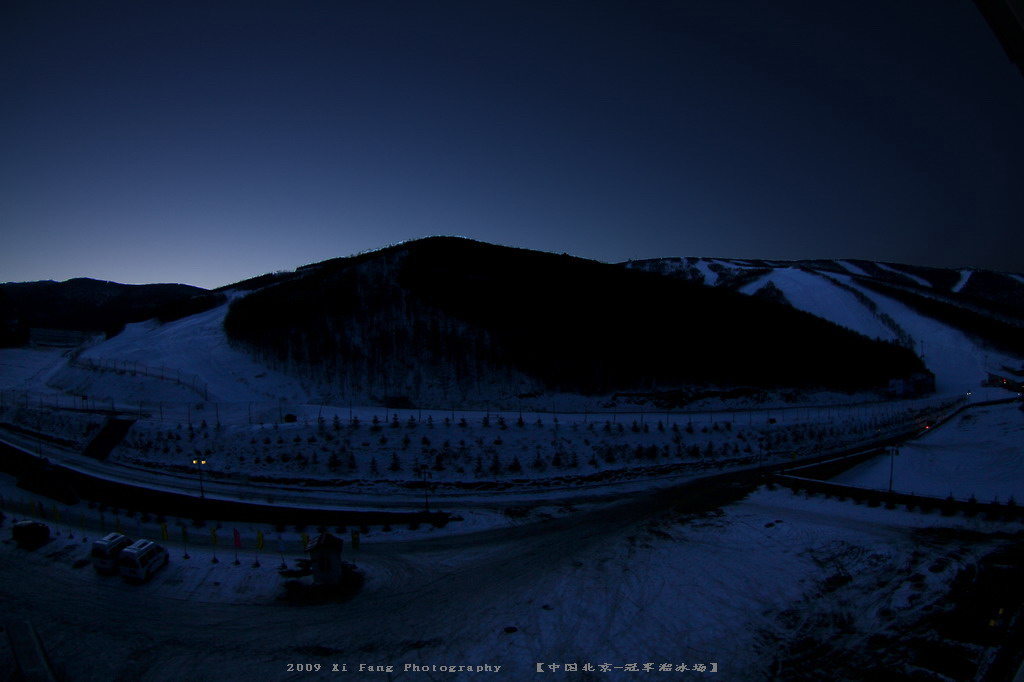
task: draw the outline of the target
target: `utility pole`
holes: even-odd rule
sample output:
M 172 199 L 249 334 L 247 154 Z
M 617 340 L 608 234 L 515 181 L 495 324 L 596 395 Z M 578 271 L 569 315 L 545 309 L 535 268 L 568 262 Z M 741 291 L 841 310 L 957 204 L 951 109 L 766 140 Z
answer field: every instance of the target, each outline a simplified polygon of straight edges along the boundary
M 890 458 L 890 473 L 888 490 L 891 493 L 893 489 L 894 460 L 894 459 L 898 452 L 898 446 L 893 445 L 889 446 Z
M 429 506 L 429 486 L 427 482 L 430 477 L 430 474 L 425 463 L 417 463 L 416 468 L 416 473 L 420 476 L 423 487 L 424 495 L 425 511 L 428 515 L 430 513 Z

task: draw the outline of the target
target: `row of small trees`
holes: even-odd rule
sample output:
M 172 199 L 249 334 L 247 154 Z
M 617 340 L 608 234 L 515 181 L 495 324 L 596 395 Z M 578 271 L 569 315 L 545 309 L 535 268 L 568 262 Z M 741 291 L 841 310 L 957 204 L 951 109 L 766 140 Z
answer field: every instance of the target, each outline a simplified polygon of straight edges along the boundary
M 881 428 L 881 420 L 851 421 L 839 425 L 809 424 L 774 425 L 755 428 L 737 427 L 730 421 L 703 425 L 634 421 L 628 424 L 609 421 L 540 426 L 523 423 L 484 425 L 487 418 L 470 427 L 464 420 L 443 420 L 432 430 L 413 432 L 420 422 L 411 417 L 401 420 L 396 415 L 386 424 L 380 419 L 362 423 L 356 418 L 343 425 L 337 418 L 312 425 L 247 429 L 210 427 L 204 422 L 193 426 L 149 431 L 138 425 L 117 453 L 121 456 L 171 464 L 180 463 L 183 456 L 202 456 L 212 469 L 335 477 L 410 479 L 427 470 L 441 478 L 474 478 L 642 466 L 654 463 L 731 460 L 765 456 L 780 450 L 828 445 L 861 438 Z

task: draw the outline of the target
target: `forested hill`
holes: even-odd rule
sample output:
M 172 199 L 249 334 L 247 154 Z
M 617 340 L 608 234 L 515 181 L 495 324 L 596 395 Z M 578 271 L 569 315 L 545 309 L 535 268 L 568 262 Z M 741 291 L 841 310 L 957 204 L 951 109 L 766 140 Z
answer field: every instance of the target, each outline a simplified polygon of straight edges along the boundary
M 95 332 L 104 332 L 109 336 L 117 333 L 128 323 L 158 317 L 166 322 L 223 303 L 224 297 L 196 287 L 180 284 L 129 285 L 86 278 L 75 278 L 63 282 L 47 281 L 0 284 L 0 345 L 15 346 L 27 343 L 30 328 L 41 328 Z
M 342 395 L 366 395 L 424 403 L 553 390 L 591 395 L 632 390 L 666 390 L 687 385 L 824 388 L 850 390 L 883 387 L 891 380 L 925 370 L 914 353 L 889 342 L 875 341 L 772 300 L 580 258 L 492 245 L 459 238 L 436 237 L 301 268 L 296 276 L 270 285 L 233 302 L 224 324 L 230 341 L 275 367 L 315 380 Z

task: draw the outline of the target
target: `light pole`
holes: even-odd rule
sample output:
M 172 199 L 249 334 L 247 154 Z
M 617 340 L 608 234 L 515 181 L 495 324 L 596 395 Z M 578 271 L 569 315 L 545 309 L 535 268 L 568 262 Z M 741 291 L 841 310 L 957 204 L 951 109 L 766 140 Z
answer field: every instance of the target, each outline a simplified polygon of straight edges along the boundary
M 893 445 L 889 447 L 890 457 L 890 470 L 889 485 L 888 489 L 891 494 L 893 487 L 894 459 L 898 452 L 898 446 Z
M 424 492 L 425 512 L 429 514 L 429 486 L 427 482 L 431 475 L 428 470 L 427 466 L 423 463 L 417 463 L 416 468 L 416 473 L 420 476 Z
M 203 467 L 206 463 L 205 458 L 196 457 L 192 460 L 194 465 L 198 465 L 199 471 L 199 479 L 200 483 L 201 499 L 205 499 L 205 493 L 203 483 Z

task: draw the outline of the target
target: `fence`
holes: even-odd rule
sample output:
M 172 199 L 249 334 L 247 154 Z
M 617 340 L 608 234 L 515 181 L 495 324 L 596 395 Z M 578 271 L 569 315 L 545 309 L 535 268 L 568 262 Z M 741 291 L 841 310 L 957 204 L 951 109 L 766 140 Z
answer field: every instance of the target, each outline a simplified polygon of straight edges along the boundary
M 848 499 L 858 503 L 867 503 L 868 506 L 877 507 L 883 504 L 889 509 L 893 509 L 897 504 L 903 506 L 908 510 L 918 509 L 925 512 L 939 510 L 945 517 L 961 513 L 972 516 L 982 513 L 990 520 L 1024 520 L 1024 507 L 1019 506 L 1012 499 L 1007 503 L 1000 503 L 997 499 L 990 502 L 980 502 L 973 496 L 966 499 L 949 496 L 945 498 L 892 491 L 885 491 L 783 474 L 772 476 L 772 481 L 797 493 L 803 492 L 809 495 L 819 494 L 844 500 Z
M 208 385 L 196 375 L 184 372 L 179 369 L 164 367 L 152 367 L 135 361 L 110 359 L 71 358 L 68 366 L 89 371 L 104 371 L 116 373 L 120 375 L 141 376 L 171 382 L 191 390 L 204 399 L 208 400 Z

